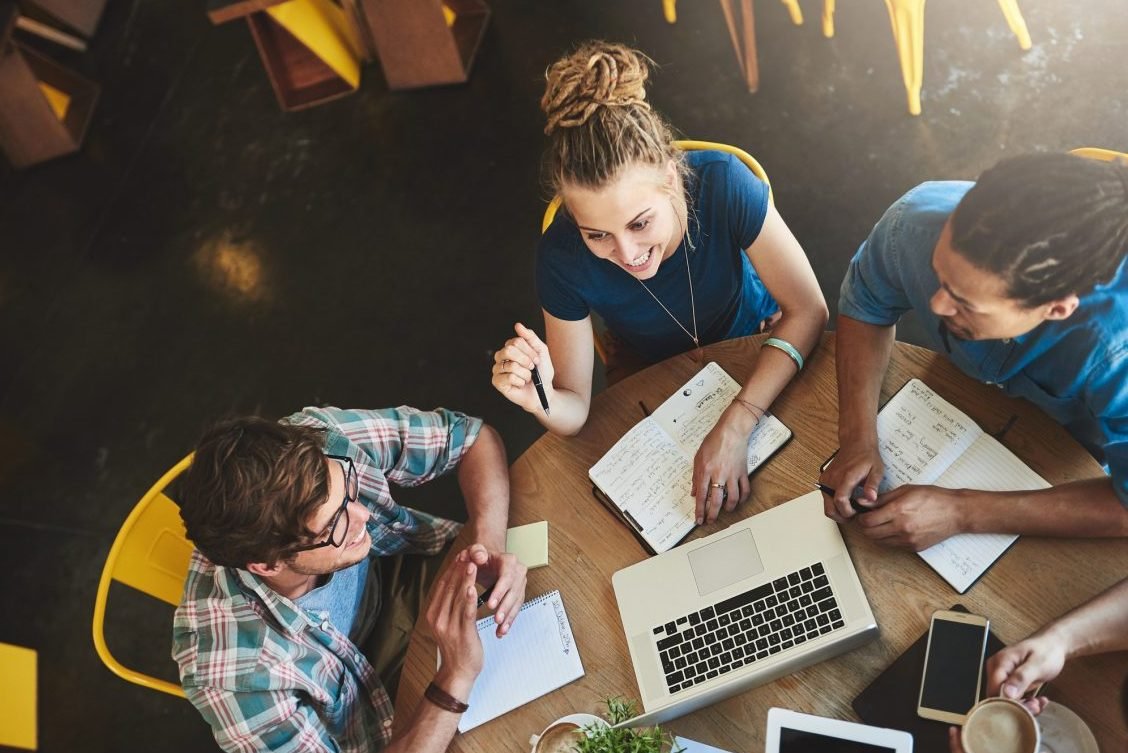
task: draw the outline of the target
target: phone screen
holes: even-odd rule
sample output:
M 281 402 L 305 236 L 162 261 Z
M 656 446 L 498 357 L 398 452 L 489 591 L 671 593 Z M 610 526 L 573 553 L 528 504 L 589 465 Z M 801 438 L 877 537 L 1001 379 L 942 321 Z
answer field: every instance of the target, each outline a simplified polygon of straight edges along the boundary
M 962 715 L 978 702 L 977 691 L 983 659 L 985 626 L 938 619 L 934 619 L 932 625 L 920 704 L 923 707 Z
M 779 753 L 895 753 L 894 749 L 886 746 L 841 739 L 803 730 L 795 730 L 781 727 L 780 734 Z

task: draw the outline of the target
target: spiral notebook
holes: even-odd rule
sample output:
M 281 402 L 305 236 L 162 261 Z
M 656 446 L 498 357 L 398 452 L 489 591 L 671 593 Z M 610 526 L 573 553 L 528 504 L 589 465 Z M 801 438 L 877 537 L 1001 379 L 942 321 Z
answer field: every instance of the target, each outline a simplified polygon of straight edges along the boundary
M 484 667 L 474 686 L 468 701 L 469 707 L 460 720 L 458 730 L 463 733 L 523 705 L 583 676 L 584 670 L 560 592 L 556 589 L 524 603 L 508 634 L 499 640 L 495 635 L 496 625 L 493 616 L 477 621 L 477 629 L 484 648 Z

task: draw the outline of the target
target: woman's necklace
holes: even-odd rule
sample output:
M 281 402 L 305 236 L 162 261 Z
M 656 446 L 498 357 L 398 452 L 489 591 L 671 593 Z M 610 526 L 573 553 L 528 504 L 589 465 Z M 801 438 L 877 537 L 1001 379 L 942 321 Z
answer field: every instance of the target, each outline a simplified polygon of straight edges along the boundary
M 700 348 L 696 315 L 693 284 L 688 257 L 689 244 L 688 239 L 688 233 L 685 237 L 685 247 L 682 252 L 685 260 L 691 303 L 691 310 L 693 330 L 692 334 L 672 313 L 665 305 L 642 280 L 638 280 L 640 284 L 667 314 L 692 341 L 695 347 Z

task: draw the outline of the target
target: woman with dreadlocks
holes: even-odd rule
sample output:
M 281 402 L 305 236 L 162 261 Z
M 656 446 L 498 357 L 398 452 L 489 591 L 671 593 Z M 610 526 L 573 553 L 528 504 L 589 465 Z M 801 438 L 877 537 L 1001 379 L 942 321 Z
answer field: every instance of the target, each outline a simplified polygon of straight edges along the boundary
M 1008 159 L 983 173 L 976 182 L 927 182 L 910 191 L 886 212 L 851 262 L 841 288 L 836 346 L 841 450 L 821 480 L 839 493 L 824 500 L 827 515 L 840 522 L 855 517 L 866 535 L 882 543 L 920 550 L 959 532 L 990 532 L 1047 536 L 1128 536 L 1128 271 L 1128 164 L 1098 161 L 1068 154 L 1037 154 Z M 907 311 L 914 311 L 930 336 L 929 347 L 948 356 L 965 374 L 1033 402 L 1067 429 L 1106 468 L 1110 477 L 1077 481 L 1038 491 L 992 492 L 907 485 L 880 495 L 876 491 L 884 471 L 878 450 L 875 422 L 880 385 L 890 356 L 896 322 Z M 855 513 L 850 497 L 873 510 Z
M 492 383 L 503 395 L 538 418 L 550 432 L 574 435 L 586 422 L 590 405 L 594 336 L 591 313 L 599 313 L 617 343 L 607 365 L 610 379 L 628 363 L 636 369 L 699 346 L 772 329 L 746 383 L 701 445 L 694 462 L 693 487 L 698 523 L 715 520 L 722 505 L 729 511 L 750 494 L 746 462 L 748 441 L 757 422 L 802 366 L 827 323 L 827 306 L 803 250 L 769 200 L 769 189 L 735 156 L 715 151 L 684 152 L 675 146 L 672 130 L 648 103 L 646 89 L 650 62 L 641 52 L 616 44 L 590 41 L 550 66 L 542 104 L 550 140 L 544 167 L 549 189 L 562 200 L 562 209 L 542 237 L 537 249 L 537 291 L 545 317 L 544 340 L 524 324 L 495 355 Z M 530 371 L 537 365 L 551 412 L 542 411 Z

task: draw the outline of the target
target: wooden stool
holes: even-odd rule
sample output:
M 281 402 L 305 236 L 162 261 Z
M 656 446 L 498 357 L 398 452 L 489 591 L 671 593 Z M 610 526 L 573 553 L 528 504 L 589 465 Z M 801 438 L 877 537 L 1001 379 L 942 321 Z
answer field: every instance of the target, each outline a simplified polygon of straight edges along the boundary
M 0 5 L 0 147 L 14 167 L 20 168 L 77 151 L 80 147 L 91 117 L 99 92 L 97 85 L 14 40 L 12 34 L 18 13 L 12 4 Z
M 360 80 L 361 43 L 357 36 L 355 21 L 343 10 L 329 0 L 210 0 L 207 13 L 211 21 L 217 25 L 234 19 L 245 18 L 281 108 L 286 111 L 298 110 L 326 102 L 356 91 Z
M 395 90 L 466 82 L 490 15 L 490 10 L 483 0 L 353 0 L 359 4 L 361 23 L 380 61 L 389 88 Z

